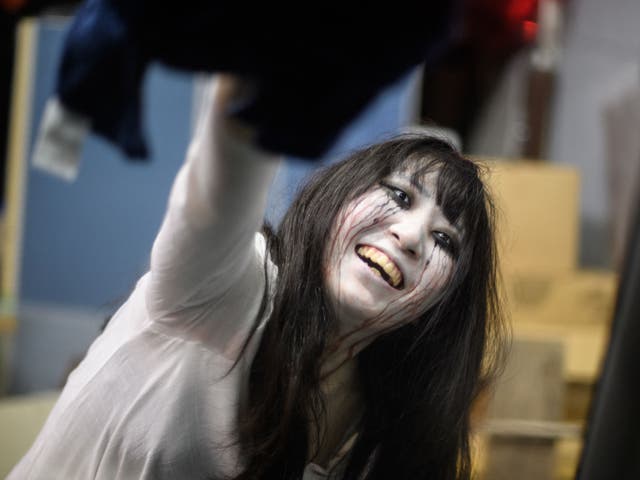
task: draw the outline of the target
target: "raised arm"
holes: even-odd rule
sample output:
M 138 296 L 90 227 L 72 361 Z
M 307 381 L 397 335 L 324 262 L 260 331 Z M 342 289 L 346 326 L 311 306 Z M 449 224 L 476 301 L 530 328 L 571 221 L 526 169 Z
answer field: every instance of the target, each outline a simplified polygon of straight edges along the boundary
M 242 93 L 238 81 L 230 77 L 217 76 L 210 87 L 210 97 L 200 118 L 184 164 L 177 175 L 171 192 L 166 215 L 152 250 L 150 279 L 147 291 L 147 308 L 151 318 L 188 323 L 195 322 L 188 315 L 199 307 L 210 308 L 213 318 L 221 308 L 213 309 L 212 305 L 224 306 L 224 302 L 246 303 L 248 299 L 262 295 L 263 282 L 257 273 L 262 267 L 261 254 L 255 251 L 256 233 L 262 225 L 268 190 L 278 165 L 277 157 L 252 146 L 251 132 L 229 119 L 225 112 L 227 103 Z

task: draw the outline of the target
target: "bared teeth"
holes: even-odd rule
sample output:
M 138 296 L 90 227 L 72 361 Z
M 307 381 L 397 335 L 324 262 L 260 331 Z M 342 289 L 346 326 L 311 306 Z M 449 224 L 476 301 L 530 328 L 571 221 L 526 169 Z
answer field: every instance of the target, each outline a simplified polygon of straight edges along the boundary
M 389 284 L 395 288 L 399 288 L 402 283 L 402 274 L 393 261 L 386 255 L 384 253 L 373 247 L 367 246 L 359 246 L 356 251 L 359 256 L 369 264 L 371 269 L 384 278 Z

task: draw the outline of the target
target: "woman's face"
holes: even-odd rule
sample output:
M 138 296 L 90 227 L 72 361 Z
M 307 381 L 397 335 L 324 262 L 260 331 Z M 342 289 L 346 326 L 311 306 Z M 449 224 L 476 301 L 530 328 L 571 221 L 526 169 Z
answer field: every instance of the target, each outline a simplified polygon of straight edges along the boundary
M 435 201 L 437 172 L 427 174 L 416 182 L 409 171 L 398 171 L 384 179 L 380 183 L 346 205 L 338 214 L 325 254 L 325 283 L 330 300 L 338 312 L 340 335 L 364 331 L 366 335 L 386 332 L 409 322 L 419 316 L 438 301 L 453 272 L 462 236 L 460 229 L 449 222 Z

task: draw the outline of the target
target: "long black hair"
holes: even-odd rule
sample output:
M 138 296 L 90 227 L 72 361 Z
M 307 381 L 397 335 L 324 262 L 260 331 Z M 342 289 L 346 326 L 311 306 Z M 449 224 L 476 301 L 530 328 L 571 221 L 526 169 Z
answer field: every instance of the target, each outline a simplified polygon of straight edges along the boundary
M 319 362 L 337 320 L 325 292 L 322 266 L 330 231 L 341 208 L 397 170 L 410 169 L 417 178 L 428 172 L 437 172 L 436 201 L 450 222 L 463 226 L 463 235 L 453 275 L 440 301 L 425 312 L 416 312 L 415 320 L 376 339 L 357 356 L 358 370 L 364 404 L 356 441 L 348 457 L 344 478 L 383 479 L 465 479 L 470 477 L 470 411 L 477 394 L 489 383 L 499 364 L 503 341 L 494 237 L 494 207 L 482 179 L 482 168 L 440 139 L 418 135 L 405 135 L 359 150 L 345 160 L 318 171 L 303 188 L 282 221 L 276 234 L 267 232 L 270 256 L 279 269 L 272 310 L 251 368 L 248 403 L 241 416 L 240 437 L 245 469 L 238 478 L 300 479 L 309 457 L 309 422 L 320 422 L 324 411 Z

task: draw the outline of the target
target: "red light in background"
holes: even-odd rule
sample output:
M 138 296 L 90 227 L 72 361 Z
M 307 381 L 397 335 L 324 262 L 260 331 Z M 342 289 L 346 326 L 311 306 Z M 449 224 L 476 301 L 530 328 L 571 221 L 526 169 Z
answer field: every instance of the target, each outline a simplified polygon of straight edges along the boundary
M 20 9 L 27 3 L 26 0 L 0 0 L 0 8 L 10 13 L 15 13 Z
M 524 19 L 534 14 L 537 6 L 537 0 L 509 0 L 507 6 L 507 16 L 512 22 L 516 22 Z
M 537 33 L 538 29 L 538 25 L 535 21 L 526 20 L 522 22 L 522 34 L 524 42 L 530 42 L 535 40 Z

